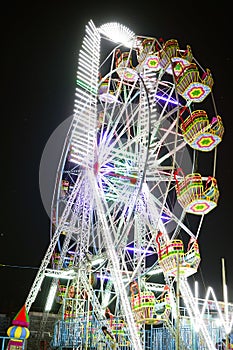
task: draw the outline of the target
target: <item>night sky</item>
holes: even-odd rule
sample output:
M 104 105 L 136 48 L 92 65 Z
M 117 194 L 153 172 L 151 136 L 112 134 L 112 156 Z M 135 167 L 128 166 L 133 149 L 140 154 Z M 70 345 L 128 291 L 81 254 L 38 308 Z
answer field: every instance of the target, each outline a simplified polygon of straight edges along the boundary
M 57 127 L 72 114 L 73 110 L 78 53 L 85 33 L 85 26 L 91 18 L 97 27 L 107 22 L 118 22 L 126 26 L 139 35 L 168 39 L 177 39 L 181 48 L 190 45 L 194 55 L 203 67 L 207 67 L 211 70 L 214 80 L 213 92 L 218 113 L 222 117 L 225 129 L 223 140 L 218 148 L 216 176 L 220 192 L 218 206 L 206 216 L 201 230 L 199 242 L 202 259 L 200 269 L 195 276 L 205 287 L 212 286 L 216 292 L 219 299 L 222 299 L 222 285 L 221 258 L 225 258 L 229 299 L 233 301 L 232 251 L 233 179 L 232 161 L 233 143 L 232 84 L 233 80 L 232 65 L 232 44 L 230 34 L 230 16 L 228 8 L 214 8 L 212 2 L 208 5 L 201 2 L 194 2 L 188 6 L 187 2 L 145 2 L 141 5 L 120 3 L 111 4 L 98 2 L 80 6 L 77 1 L 48 1 L 18 2 L 16 6 L 13 2 L 6 4 L 6 9 L 1 11 L 1 69 L 1 191 L 0 254 L 0 313 L 9 312 L 18 312 L 26 299 L 49 243 L 50 222 L 41 199 L 39 183 L 39 171 L 42 154 L 48 140 Z M 49 191 L 53 191 L 53 173 L 48 179 Z

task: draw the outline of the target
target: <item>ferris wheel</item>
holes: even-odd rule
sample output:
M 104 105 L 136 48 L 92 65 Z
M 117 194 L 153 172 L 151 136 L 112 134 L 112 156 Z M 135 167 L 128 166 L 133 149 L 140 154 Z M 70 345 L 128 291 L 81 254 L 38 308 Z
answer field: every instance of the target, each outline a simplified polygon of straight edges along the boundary
M 221 142 L 224 130 L 221 118 L 215 109 L 212 92 L 213 80 L 210 70 L 202 68 L 194 57 L 190 46 L 181 49 L 177 40 L 165 40 L 135 35 L 130 29 L 117 23 L 108 23 L 97 28 L 91 20 L 86 27 L 86 31 L 79 57 L 75 106 L 73 117 L 66 139 L 57 174 L 51 213 L 51 242 L 27 301 L 29 308 L 40 286 L 48 265 L 58 271 L 76 268 L 72 283 L 77 291 L 83 290 L 88 296 L 83 303 L 76 304 L 71 314 L 85 313 L 90 304 L 99 319 L 105 318 L 107 314 L 121 317 L 128 326 L 132 341 L 139 346 L 138 326 L 143 323 L 135 306 L 138 293 L 143 290 L 143 298 L 153 295 L 152 291 L 162 285 L 148 279 L 152 271 L 162 267 L 166 285 L 170 288 L 171 279 L 176 276 L 177 267 L 170 257 L 172 251 L 184 251 L 183 242 L 178 238 L 186 237 L 196 244 L 192 247 L 197 257 L 190 262 L 184 260 L 179 270 L 185 278 L 196 272 L 200 261 L 197 242 L 204 216 L 217 206 L 219 193 L 215 176 L 216 166 L 216 146 Z M 213 158 L 213 168 L 210 174 L 199 174 L 197 156 L 201 152 Z M 195 216 L 198 223 L 194 230 L 189 226 L 187 218 L 190 214 Z M 211 106 L 207 111 L 205 103 L 209 98 Z M 148 322 L 153 322 L 151 315 Z

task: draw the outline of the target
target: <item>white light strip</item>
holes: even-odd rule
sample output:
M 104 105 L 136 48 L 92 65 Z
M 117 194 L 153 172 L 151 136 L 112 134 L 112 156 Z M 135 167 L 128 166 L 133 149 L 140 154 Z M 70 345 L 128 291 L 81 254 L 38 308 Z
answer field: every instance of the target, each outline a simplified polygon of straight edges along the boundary
M 52 284 L 51 288 L 50 289 L 48 297 L 46 303 L 45 308 L 45 312 L 49 312 L 51 310 L 52 306 L 55 296 L 57 290 L 57 286 L 56 284 Z
M 146 274 L 149 276 L 155 275 L 163 273 L 163 272 L 162 268 L 155 268 L 155 269 L 148 271 Z
M 92 260 L 91 264 L 92 266 L 96 266 L 102 264 L 105 260 L 105 258 L 103 257 L 97 257 L 97 258 Z
M 131 47 L 133 43 L 134 36 L 135 36 L 134 32 L 125 26 L 116 22 L 110 22 L 100 26 L 99 31 L 104 35 L 114 42 L 123 44 L 123 45 L 127 47 Z
M 45 276 L 53 278 L 69 279 L 73 279 L 74 277 L 74 273 L 75 273 L 73 269 L 62 271 L 64 270 L 58 270 L 46 269 Z
M 110 290 L 106 290 L 103 297 L 102 306 L 104 310 L 108 305 L 111 295 L 111 291 Z
M 206 317 L 206 312 L 209 311 L 210 301 L 214 307 L 217 313 L 218 319 L 217 317 L 218 326 L 223 328 L 226 334 L 230 334 L 233 324 L 233 313 L 229 314 L 229 306 L 233 305 L 227 302 L 226 303 L 218 301 L 216 296 L 212 287 L 208 287 L 207 290 L 206 294 L 204 299 L 200 299 L 198 296 L 198 284 L 196 280 L 195 285 L 195 304 L 196 314 L 200 313 L 200 317 L 195 320 L 193 320 L 194 327 L 196 331 L 199 331 L 201 326 L 201 321 L 205 319 Z M 225 284 L 225 290 L 226 300 L 227 298 L 227 287 Z M 222 310 L 221 311 L 220 304 L 224 304 L 224 310 Z M 201 301 L 203 302 L 202 306 L 199 311 L 200 300 Z

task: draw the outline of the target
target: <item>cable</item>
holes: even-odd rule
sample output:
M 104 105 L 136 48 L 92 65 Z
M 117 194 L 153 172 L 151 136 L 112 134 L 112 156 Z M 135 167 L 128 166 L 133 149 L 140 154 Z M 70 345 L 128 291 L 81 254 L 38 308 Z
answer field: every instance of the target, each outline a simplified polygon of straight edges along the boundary
M 38 270 L 39 269 L 38 267 L 26 266 L 11 265 L 5 264 L 1 264 L 0 262 L 0 267 L 16 268 L 27 269 L 34 269 Z

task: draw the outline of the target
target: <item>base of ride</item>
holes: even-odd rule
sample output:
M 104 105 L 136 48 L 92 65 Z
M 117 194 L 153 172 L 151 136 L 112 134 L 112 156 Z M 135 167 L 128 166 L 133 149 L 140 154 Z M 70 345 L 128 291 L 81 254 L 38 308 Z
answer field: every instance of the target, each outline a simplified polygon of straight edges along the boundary
M 165 321 L 163 320 L 160 324 L 155 324 L 145 319 L 145 323 L 140 325 L 138 329 L 138 333 L 144 345 L 144 349 L 177 350 L 177 342 L 179 342 L 179 349 L 192 350 L 207 350 L 206 342 L 198 328 L 198 320 L 196 324 L 189 317 L 188 311 L 185 307 L 181 307 L 180 310 L 179 320 L 169 318 Z M 66 320 L 59 320 L 55 325 L 53 337 L 49 345 L 50 349 L 71 349 L 75 348 L 86 349 L 111 349 L 108 345 L 103 337 L 101 330 L 102 325 L 107 323 L 105 320 L 97 320 L 91 312 L 90 314 L 78 317 L 70 318 Z M 128 328 L 124 321 L 115 317 L 112 321 L 112 327 L 108 326 L 111 331 L 114 335 L 117 341 L 117 349 L 126 350 L 134 349 L 131 342 Z M 224 331 L 219 325 L 219 321 L 216 309 L 211 311 L 210 307 L 206 312 L 203 318 L 214 344 L 227 336 Z

